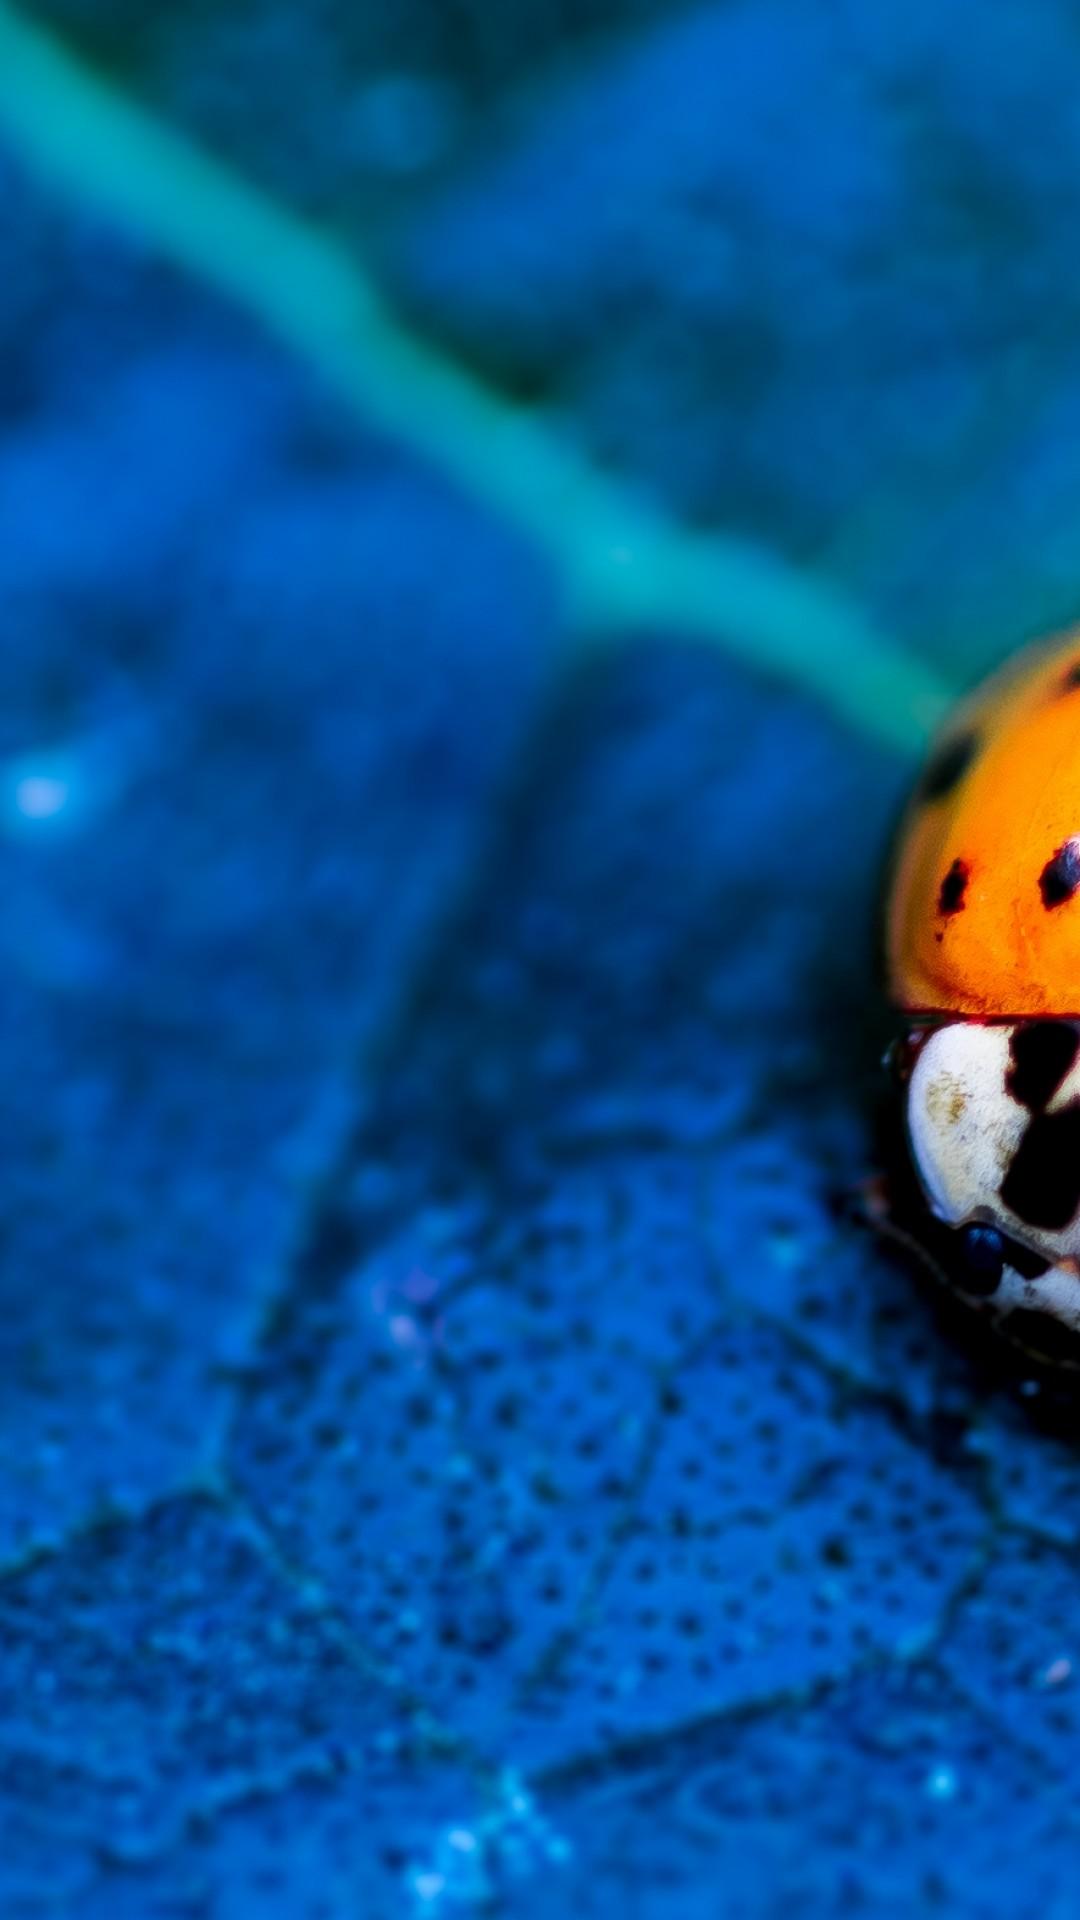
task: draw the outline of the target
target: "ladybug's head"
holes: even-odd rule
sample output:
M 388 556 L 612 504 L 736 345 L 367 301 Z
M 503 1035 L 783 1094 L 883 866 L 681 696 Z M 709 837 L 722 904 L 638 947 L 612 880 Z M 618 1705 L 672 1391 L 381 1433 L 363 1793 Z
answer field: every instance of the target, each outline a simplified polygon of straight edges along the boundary
M 985 1022 L 960 1019 L 933 1026 L 911 1050 L 905 1090 L 907 1136 L 914 1165 L 931 1212 L 956 1233 L 955 1283 L 966 1293 L 992 1302 L 996 1312 L 1044 1312 L 1080 1331 L 1080 1021 L 1049 1019 Z

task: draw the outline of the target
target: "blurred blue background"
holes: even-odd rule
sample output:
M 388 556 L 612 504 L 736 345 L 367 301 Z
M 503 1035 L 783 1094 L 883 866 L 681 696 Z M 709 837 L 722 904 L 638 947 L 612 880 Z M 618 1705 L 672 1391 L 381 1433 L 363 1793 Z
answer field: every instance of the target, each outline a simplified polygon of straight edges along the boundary
M 29 22 L 42 63 L 0 73 L 0 794 L 3 1201 L 0 1213 L 0 1910 L 7 1920 L 398 1920 L 486 1913 L 542 1920 L 764 1920 L 775 1913 L 1072 1917 L 1080 1846 L 1080 1458 L 1028 1390 L 977 1359 L 844 1205 L 873 1162 L 868 1127 L 881 1025 L 872 923 L 887 835 L 916 758 L 925 688 L 958 689 L 1020 641 L 1080 608 L 1080 24 L 1065 0 L 994 6 L 740 0 L 397 0 L 396 5 L 30 0 L 0 31 Z M 232 301 L 180 265 L 165 222 L 110 218 L 91 158 L 138 182 L 123 115 L 132 100 L 360 265 L 440 375 L 463 372 L 478 443 L 511 416 L 619 497 L 647 501 L 662 539 L 745 553 L 784 599 L 784 670 L 734 586 L 693 636 L 672 579 L 590 647 L 567 620 L 558 539 L 528 524 L 515 474 L 481 498 L 432 444 L 424 402 L 358 334 L 345 343 L 376 403 L 371 412 L 275 336 L 255 281 Z M 105 91 L 91 153 L 56 179 L 36 143 L 80 138 L 58 71 Z M 854 653 L 832 655 L 826 605 L 849 610 Z M 604 531 L 573 510 L 566 538 L 584 553 Z M 191 223 L 214 245 L 215 176 Z

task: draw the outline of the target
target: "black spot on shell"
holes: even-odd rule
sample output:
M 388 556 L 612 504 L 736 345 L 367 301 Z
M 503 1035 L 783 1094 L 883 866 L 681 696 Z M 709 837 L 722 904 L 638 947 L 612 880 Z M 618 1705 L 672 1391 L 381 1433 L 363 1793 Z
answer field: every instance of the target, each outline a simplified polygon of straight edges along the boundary
M 1067 692 L 1074 691 L 1080 687 L 1080 659 L 1071 665 L 1066 671 L 1061 682 L 1061 692 Z
M 1019 1309 L 1007 1315 L 1001 1323 L 1002 1330 L 1006 1335 L 1036 1357 L 1057 1365 L 1080 1366 L 1080 1335 L 1050 1314 L 1033 1309 Z
M 1007 1090 L 1014 1099 L 1034 1112 L 1046 1107 L 1074 1063 L 1080 1043 L 1080 1031 L 1072 1024 L 1062 1021 L 1034 1021 L 1019 1025 L 1010 1043 L 1011 1066 L 1006 1079 Z
M 1072 838 L 1064 843 L 1046 864 L 1040 876 L 1039 885 L 1044 907 L 1049 910 L 1059 906 L 1071 899 L 1080 887 L 1080 839 Z
M 1040 1114 L 1030 1122 L 1001 1187 L 1001 1197 L 1010 1211 L 1030 1225 L 1053 1230 L 1064 1228 L 1072 1221 L 1080 1205 L 1080 1107 L 1071 1106 L 1056 1114 Z
M 943 744 L 928 762 L 918 786 L 917 797 L 925 803 L 934 802 L 944 797 L 956 787 L 975 755 L 978 745 L 977 735 L 962 734 Z
M 965 903 L 964 898 L 970 876 L 970 869 L 967 863 L 960 859 L 955 859 L 942 881 L 939 894 L 938 910 L 941 915 L 950 916 L 961 910 Z

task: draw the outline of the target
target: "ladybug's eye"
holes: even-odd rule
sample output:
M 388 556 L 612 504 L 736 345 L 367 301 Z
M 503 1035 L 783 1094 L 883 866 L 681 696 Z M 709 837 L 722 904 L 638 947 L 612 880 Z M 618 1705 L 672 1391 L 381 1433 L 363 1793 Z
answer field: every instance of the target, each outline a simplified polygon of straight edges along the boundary
M 960 1284 L 965 1292 L 974 1295 L 991 1295 L 999 1284 L 1005 1262 L 1006 1248 L 1004 1237 L 996 1228 L 983 1225 L 971 1225 L 960 1230 L 959 1237 L 962 1249 L 963 1269 Z

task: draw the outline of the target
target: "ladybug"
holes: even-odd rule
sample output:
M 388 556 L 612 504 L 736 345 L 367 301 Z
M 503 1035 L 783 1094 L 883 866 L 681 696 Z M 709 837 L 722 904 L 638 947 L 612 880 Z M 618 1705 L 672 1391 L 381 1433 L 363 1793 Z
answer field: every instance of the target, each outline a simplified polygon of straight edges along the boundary
M 895 1189 L 912 1203 L 893 1212 L 940 1273 L 1025 1348 L 1055 1360 L 1080 1361 L 1080 630 L 1021 654 L 957 709 L 930 757 L 904 818 L 888 893 L 885 931 L 889 995 L 902 1023 L 891 1057 L 900 1091 L 907 1166 Z

